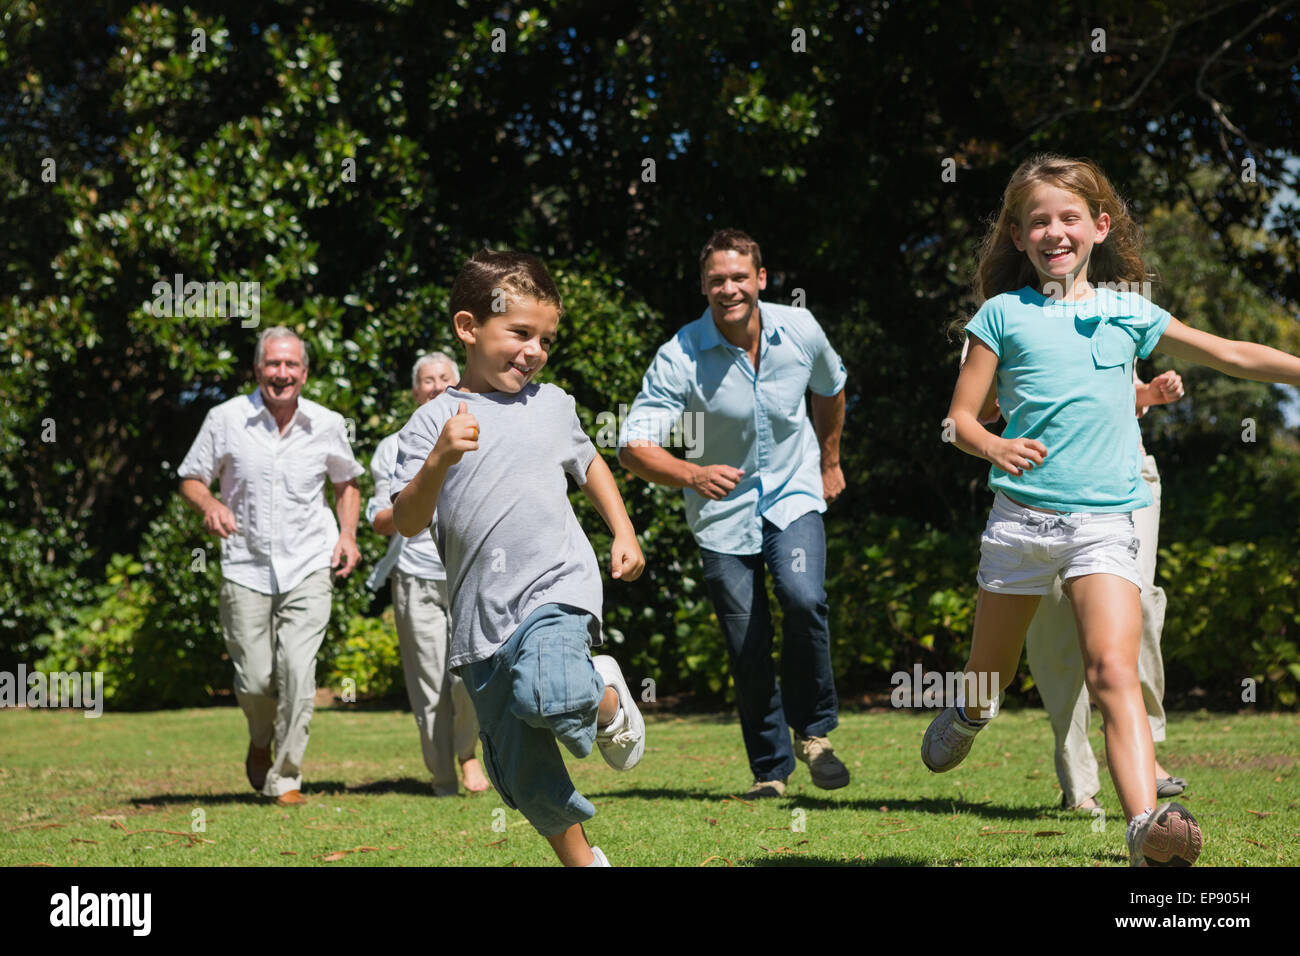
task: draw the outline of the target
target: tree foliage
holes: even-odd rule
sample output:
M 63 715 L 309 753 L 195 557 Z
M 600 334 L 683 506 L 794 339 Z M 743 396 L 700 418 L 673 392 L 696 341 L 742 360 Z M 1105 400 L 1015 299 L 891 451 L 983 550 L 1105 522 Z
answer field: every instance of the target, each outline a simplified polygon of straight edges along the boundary
M 1012 4 L 681 0 L 646 6 L 573 0 L 542 6 L 396 0 L 152 3 L 15 0 L 0 15 L 0 179 L 8 228 L 0 231 L 0 382 L 5 398 L 0 436 L 0 658 L 30 655 L 38 635 L 73 625 L 117 553 L 144 558 L 153 611 L 185 646 L 213 647 L 210 582 L 189 572 L 192 548 L 215 546 L 174 500 L 177 465 L 211 405 L 249 387 L 256 332 L 277 323 L 300 330 L 313 352 L 307 394 L 355 422 L 360 459 L 410 414 L 405 378 L 416 353 L 450 345 L 446 291 L 462 259 L 481 245 L 526 247 L 556 266 L 569 307 L 549 376 L 575 393 L 586 424 L 632 400 L 656 345 L 701 311 L 695 255 L 712 227 L 737 224 L 762 242 L 771 299 L 803 298 L 827 329 L 850 371 L 843 459 L 850 488 L 828 516 L 833 539 L 880 519 L 969 540 L 986 500 L 980 463 L 959 458 L 936 437 L 954 379 L 956 349 L 943 328 L 974 307 L 967 288 L 975 245 L 1014 165 L 1036 150 L 1091 156 L 1108 171 L 1150 229 L 1161 303 L 1198 326 L 1295 349 L 1299 211 L 1296 207 L 1297 12 L 1295 3 Z M 1150 426 L 1152 447 L 1189 486 L 1166 499 L 1180 539 L 1252 534 L 1294 499 L 1292 456 L 1274 390 L 1186 371 L 1192 399 Z M 665 684 L 723 693 L 722 653 L 676 493 L 631 480 L 623 486 L 652 565 L 644 582 L 608 589 L 609 625 Z M 189 281 L 258 283 L 259 326 L 226 313 L 156 315 L 154 285 L 179 274 Z M 931 634 L 865 634 L 861 664 Z M 335 626 L 370 607 L 356 579 L 340 592 Z M 1230 424 L 1254 416 L 1265 439 L 1246 451 Z M 969 577 L 933 582 L 936 595 L 971 589 Z M 848 574 L 832 600 L 857 602 Z M 361 535 L 368 561 L 382 553 L 382 541 Z

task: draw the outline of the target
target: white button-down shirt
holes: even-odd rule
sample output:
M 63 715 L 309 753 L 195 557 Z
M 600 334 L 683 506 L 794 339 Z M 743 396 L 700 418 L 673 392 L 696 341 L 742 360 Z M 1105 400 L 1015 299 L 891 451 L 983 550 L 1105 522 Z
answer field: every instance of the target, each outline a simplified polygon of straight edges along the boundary
M 325 479 L 337 484 L 356 478 L 365 471 L 353 456 L 342 416 L 300 396 L 294 417 L 282 435 L 259 390 L 229 400 L 211 410 L 178 471 L 180 478 L 194 478 L 208 485 L 219 476 L 222 501 L 233 513 L 238 530 L 222 541 L 222 573 L 225 578 L 261 593 L 274 594 L 291 590 L 311 573 L 328 567 L 340 530 L 323 492 Z
M 366 583 L 371 590 L 378 591 L 394 568 L 421 579 L 446 581 L 446 572 L 429 529 L 425 529 L 409 539 L 398 533 L 392 534 L 388 551 L 372 572 Z M 379 512 L 392 507 L 391 494 L 395 487 L 395 476 L 400 434 L 395 433 L 380 441 L 371 463 L 371 472 L 374 483 L 374 493 L 367 506 L 365 513 L 366 522 L 372 525 Z

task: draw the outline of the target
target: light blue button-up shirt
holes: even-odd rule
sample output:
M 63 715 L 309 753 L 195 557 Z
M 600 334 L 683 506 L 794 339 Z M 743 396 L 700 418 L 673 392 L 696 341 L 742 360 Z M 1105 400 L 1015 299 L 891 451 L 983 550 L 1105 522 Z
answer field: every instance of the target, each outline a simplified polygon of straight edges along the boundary
M 782 530 L 806 512 L 825 512 L 818 440 L 804 405 L 807 390 L 829 398 L 843 389 L 847 376 L 841 360 L 809 310 L 760 302 L 761 339 L 757 374 L 744 350 L 724 340 L 708 310 L 659 349 L 620 431 L 620 447 L 638 439 L 669 447 L 685 447 L 687 459 L 700 466 L 724 464 L 744 470 L 740 482 L 723 500 L 711 500 L 684 488 L 687 519 L 699 547 L 726 554 L 756 554 L 762 551 L 762 521 L 766 519 Z

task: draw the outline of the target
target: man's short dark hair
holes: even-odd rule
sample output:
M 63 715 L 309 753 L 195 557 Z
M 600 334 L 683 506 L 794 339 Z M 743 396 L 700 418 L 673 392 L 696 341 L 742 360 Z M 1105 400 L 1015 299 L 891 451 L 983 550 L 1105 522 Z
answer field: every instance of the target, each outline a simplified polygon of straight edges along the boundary
M 482 249 L 465 263 L 455 280 L 450 294 L 449 309 L 452 316 L 462 311 L 470 312 L 480 323 L 493 315 L 501 315 L 509 310 L 509 297 L 530 298 L 554 307 L 559 315 L 563 316 L 563 306 L 558 288 L 541 260 L 534 256 L 509 250 L 499 251 Z
M 761 252 L 758 243 L 741 230 L 730 228 L 725 228 L 715 232 L 704 246 L 700 256 L 700 273 L 704 274 L 708 261 L 712 254 L 719 251 L 734 251 L 742 255 L 750 256 L 756 273 L 762 268 Z

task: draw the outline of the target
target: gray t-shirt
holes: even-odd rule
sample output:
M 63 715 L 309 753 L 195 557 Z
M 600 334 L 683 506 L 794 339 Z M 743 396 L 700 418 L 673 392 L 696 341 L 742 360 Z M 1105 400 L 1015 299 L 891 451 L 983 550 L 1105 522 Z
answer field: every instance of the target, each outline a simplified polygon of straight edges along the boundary
M 557 386 L 529 384 L 519 392 L 464 393 L 452 388 L 420 407 L 399 434 L 399 448 L 393 486 L 394 496 L 415 477 L 435 445 L 443 425 L 455 414 L 462 400 L 479 424 L 479 450 L 467 452 L 448 472 L 438 498 L 433 536 L 446 568 L 451 600 L 452 630 L 450 668 L 490 658 L 536 608 L 549 603 L 562 603 L 588 611 L 595 619 L 592 644 L 598 644 L 603 591 L 595 553 L 578 523 L 567 496 L 566 471 L 582 486 L 597 451 L 577 419 L 575 400 Z

